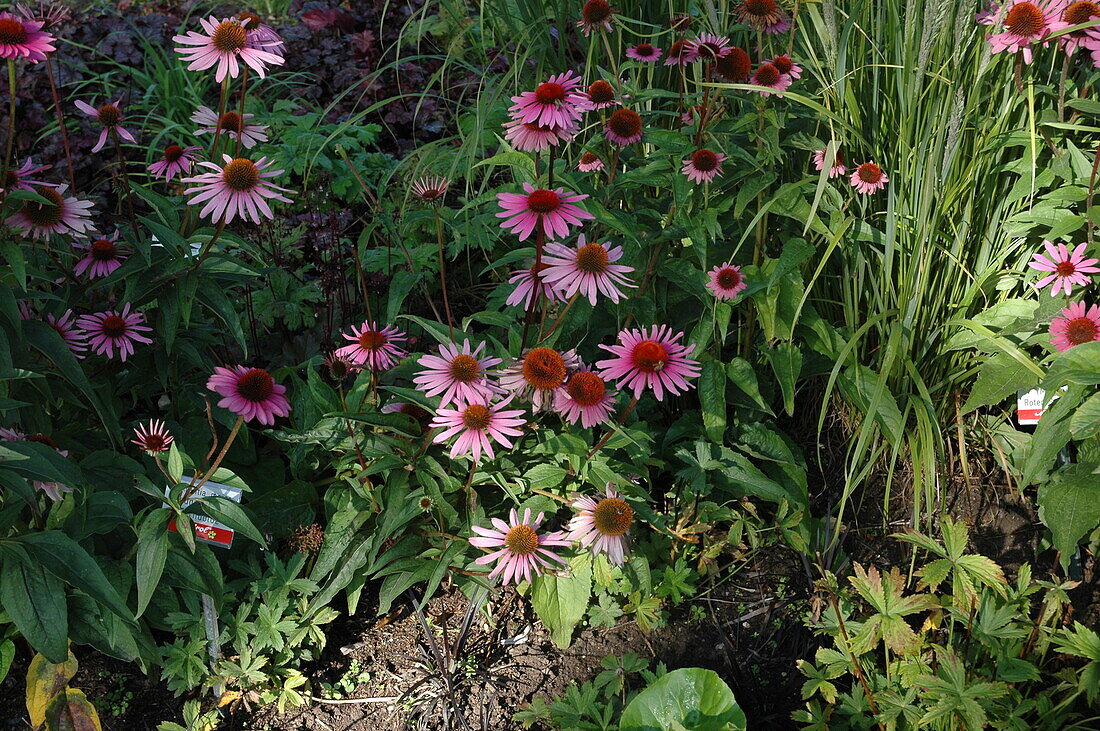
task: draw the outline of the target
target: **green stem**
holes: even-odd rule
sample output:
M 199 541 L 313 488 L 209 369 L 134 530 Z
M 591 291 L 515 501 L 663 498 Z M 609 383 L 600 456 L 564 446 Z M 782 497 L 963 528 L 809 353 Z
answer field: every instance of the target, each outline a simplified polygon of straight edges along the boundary
M 16 93 L 16 72 L 14 59 L 8 58 L 8 73 L 10 100 L 8 132 L 8 136 L 2 174 L 0 177 L 0 181 L 6 181 L 10 165 L 13 148 L 15 133 Z
M 182 497 L 181 502 L 185 501 L 201 488 L 206 483 L 219 467 L 239 432 L 244 422 L 244 416 L 238 416 L 230 433 L 222 448 L 211 467 L 197 484 L 193 483 Z
M 435 217 L 437 245 L 441 284 L 444 305 L 447 321 L 450 340 L 454 343 L 453 320 L 452 313 L 449 302 L 446 274 L 445 256 L 443 240 L 443 223 L 438 206 L 433 206 Z

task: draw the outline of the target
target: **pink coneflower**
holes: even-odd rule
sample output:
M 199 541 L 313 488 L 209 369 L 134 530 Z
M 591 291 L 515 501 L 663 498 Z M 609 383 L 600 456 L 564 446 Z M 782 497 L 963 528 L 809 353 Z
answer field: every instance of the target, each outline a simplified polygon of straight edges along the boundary
M 718 300 L 734 300 L 748 286 L 740 271 L 740 267 L 727 262 L 721 266 L 717 266 L 709 272 L 707 286 Z
M 347 359 L 357 366 L 364 366 L 375 372 L 386 370 L 393 366 L 408 353 L 397 344 L 402 343 L 407 339 L 407 335 L 392 324 L 380 329 L 374 321 L 366 321 L 357 327 L 353 326 L 350 334 L 344 332 L 343 337 L 353 343 L 335 351 L 335 355 Z
M 234 111 L 228 111 L 219 116 L 215 111 L 208 107 L 200 105 L 190 118 L 193 123 L 200 126 L 193 133 L 197 135 L 204 134 L 217 134 L 220 126 L 221 133 L 238 142 L 246 149 L 250 149 L 258 143 L 269 141 L 266 132 L 270 127 L 264 125 L 253 124 L 249 121 L 254 118 L 253 114 L 246 113 L 242 115 Z
M 540 513 L 531 521 L 531 510 L 527 508 L 521 521 L 515 509 L 511 509 L 508 523 L 494 517 L 491 522 L 496 530 L 471 525 L 471 530 L 478 535 L 469 538 L 470 544 L 482 548 L 499 548 L 495 552 L 476 558 L 475 564 L 486 565 L 496 562 L 496 566 L 489 574 L 490 578 L 503 573 L 502 581 L 505 585 L 522 580 L 530 581 L 533 577 L 541 575 L 543 568 L 552 569 L 566 566 L 567 562 L 544 546 L 568 546 L 571 542 L 560 532 L 539 534 L 538 530 L 542 523 L 545 514 Z M 558 562 L 559 567 L 554 566 L 551 561 Z
M 579 88 L 583 80 L 571 70 L 564 73 L 552 76 L 533 91 L 520 94 L 511 98 L 514 104 L 509 108 L 513 118 L 528 123 L 549 127 L 569 128 L 579 124 L 582 114 L 591 107 L 586 94 Z
M 676 40 L 670 47 L 664 62 L 664 66 L 682 65 L 686 65 L 696 61 L 696 56 L 694 50 L 687 41 L 681 40 Z
M 619 146 L 624 146 L 635 143 L 641 140 L 643 136 L 643 125 L 641 117 L 637 112 L 627 109 L 617 109 L 609 118 L 604 130 L 606 138 L 612 143 Z
M 24 58 L 34 64 L 46 59 L 46 53 L 57 50 L 52 44 L 56 38 L 42 30 L 44 24 L 40 21 L 20 18 L 3 11 L 0 15 L 0 59 L 15 59 Z
M 996 18 L 999 13 L 1000 7 L 997 2 L 989 2 L 985 8 L 974 14 L 974 19 L 976 23 L 983 25 L 995 25 Z
M 273 425 L 276 416 L 287 416 L 291 410 L 289 402 L 285 395 L 286 387 L 276 384 L 267 370 L 236 365 L 231 367 L 215 367 L 214 372 L 207 381 L 207 388 L 223 397 L 217 404 L 242 417 L 247 421 L 256 420 L 265 425 Z
M 212 162 L 200 161 L 197 165 L 207 167 L 213 171 L 182 179 L 182 183 L 198 183 L 198 186 L 184 191 L 190 198 L 187 203 L 194 206 L 207 201 L 200 213 L 201 217 L 209 216 L 214 221 L 229 223 L 237 216 L 261 224 L 261 217 L 275 218 L 266 199 L 290 203 L 289 199 L 277 192 L 294 192 L 273 184 L 268 179 L 282 174 L 284 170 L 268 170 L 268 159 L 263 157 L 256 161 L 245 158 L 232 158 L 228 155 L 222 155 L 225 162 L 224 168 Z
M 653 63 L 659 60 L 663 50 L 651 44 L 647 43 L 641 43 L 626 50 L 625 54 L 627 58 L 644 63 Z
M 46 182 L 30 179 L 30 177 L 51 168 L 51 165 L 34 166 L 32 158 L 28 157 L 22 166 L 8 170 L 0 188 L 5 194 L 14 190 L 25 190 L 30 191 L 39 186 L 49 186 Z
M 553 407 L 557 392 L 564 386 L 569 376 L 582 365 L 581 360 L 573 350 L 562 353 L 547 347 L 537 347 L 530 350 L 519 360 L 501 373 L 500 385 L 523 401 L 529 401 L 536 410 Z
M 117 229 L 112 237 L 96 239 L 90 242 L 73 243 L 73 246 L 87 252 L 85 256 L 74 266 L 74 273 L 79 276 L 86 273 L 91 278 L 106 277 L 120 267 L 126 258 L 122 248 L 118 244 L 119 233 Z
M 474 462 L 480 461 L 483 452 L 491 460 L 494 456 L 493 441 L 507 448 L 513 447 L 509 437 L 517 437 L 523 432 L 519 429 L 525 422 L 522 409 L 504 410 L 512 400 L 511 396 L 496 404 L 471 403 L 455 409 L 438 409 L 430 425 L 433 428 L 443 429 L 432 439 L 437 444 L 458 436 L 449 453 L 451 459 L 471 453 Z
M 723 154 L 714 152 L 708 149 L 700 149 L 693 152 L 689 158 L 683 162 L 682 173 L 686 175 L 690 181 L 699 184 L 713 182 L 714 178 L 723 173 L 721 164 L 727 157 Z
M 504 124 L 505 132 L 504 136 L 515 149 L 524 152 L 541 152 L 559 144 L 569 142 L 573 137 L 578 129 L 574 126 L 566 127 L 545 127 L 530 123 L 525 123 L 518 120 L 512 120 Z
M 140 333 L 151 332 L 151 328 L 145 325 L 145 315 L 139 311 L 130 312 L 131 304 L 127 302 L 120 313 L 112 310 L 83 316 L 78 319 L 76 325 L 88 335 L 90 347 L 95 354 L 105 354 L 109 358 L 114 358 L 116 347 L 121 361 L 125 362 L 128 356 L 134 354 L 134 343 L 152 344 L 152 340 Z
M 792 83 L 791 77 L 781 73 L 775 65 L 769 62 L 762 62 L 753 74 L 750 83 L 767 89 L 753 90 L 764 96 L 770 96 L 774 94 L 780 96 Z
M 543 261 L 548 267 L 543 273 L 544 280 L 553 288 L 561 290 L 567 298 L 579 293 L 587 298 L 594 307 L 599 292 L 616 303 L 624 296 L 622 289 L 636 287 L 625 275 L 634 271 L 633 267 L 615 264 L 622 256 L 622 247 L 609 247 L 597 242 L 587 243 L 584 234 L 579 234 L 576 249 L 554 242 L 546 244 Z
M 578 512 L 571 520 L 568 527 L 568 538 L 591 551 L 593 555 L 604 553 L 613 564 L 620 565 L 624 563 L 629 544 L 629 533 L 634 521 L 634 510 L 622 497 L 620 493 L 609 485 L 605 489 L 605 495 L 599 499 L 587 496 L 576 495 L 572 507 Z
M 89 218 L 92 205 L 91 201 L 83 201 L 71 196 L 64 196 L 69 186 L 65 185 L 50 186 L 45 185 L 33 188 L 33 192 L 46 199 L 47 203 L 30 200 L 23 201 L 20 209 L 6 220 L 7 225 L 21 230 L 37 239 L 47 237 L 51 234 L 82 234 L 93 230 L 94 228 Z
M 779 70 L 781 74 L 788 76 L 792 79 L 800 79 L 802 68 L 795 64 L 788 55 L 784 54 L 773 58 L 771 62 Z
M 731 51 L 732 47 L 728 38 L 709 33 L 705 33 L 687 43 L 695 60 L 700 60 L 708 62 L 712 62 L 727 55 Z
M 748 78 L 752 69 L 752 64 L 749 55 L 741 48 L 734 46 L 727 49 L 727 53 L 714 61 L 714 68 L 718 75 L 733 83 L 740 83 Z
M 612 353 L 616 357 L 596 362 L 600 375 L 606 379 L 618 379 L 620 387 L 633 391 L 635 398 L 639 397 L 644 389 L 651 388 L 657 400 L 663 400 L 665 390 L 674 395 L 692 388 L 686 379 L 697 377 L 700 373 L 700 364 L 689 357 L 696 345 L 685 346 L 679 343 L 684 333 L 674 333 L 670 327 L 663 325 L 649 328 L 620 331 L 618 344 L 609 346 L 601 343 L 599 347 Z
M 284 63 L 283 57 L 267 48 L 258 48 L 256 42 L 250 42 L 249 34 L 242 22 L 235 19 L 224 19 L 220 21 L 211 15 L 208 19 L 199 19 L 204 32 L 189 31 L 186 35 L 174 36 L 172 40 L 183 45 L 174 49 L 189 63 L 188 70 L 201 70 L 217 66 L 215 80 L 220 83 L 228 76 L 235 78 L 240 74 L 240 60 L 257 72 L 259 78 L 264 78 L 267 64 L 280 65 Z
M 248 34 L 248 47 L 263 50 L 282 57 L 285 51 L 283 38 L 269 25 L 264 24 L 259 16 L 250 12 L 243 12 L 237 15 L 237 19 L 245 28 Z
M 193 155 L 202 148 L 195 146 L 183 147 L 173 144 L 166 147 L 161 159 L 151 164 L 147 169 L 154 178 L 164 177 L 165 181 L 170 181 L 177 176 L 181 177 L 190 172 L 193 163 L 197 158 Z
M 584 428 L 590 428 L 610 421 L 614 408 L 615 400 L 603 379 L 593 372 L 582 370 L 572 374 L 561 389 L 555 392 L 554 408 L 569 424 L 575 424 L 579 421 Z
M 594 172 L 604 169 L 604 162 L 596 155 L 589 152 L 584 152 L 581 156 L 578 162 L 577 169 L 582 172 Z
M 27 435 L 15 429 L 4 428 L 0 427 L 0 441 L 31 442 L 42 444 L 54 450 L 63 457 L 67 457 L 69 453 L 65 450 L 59 449 L 53 440 L 44 434 L 38 433 Z M 65 493 L 73 493 L 72 487 L 56 482 L 46 482 L 30 480 L 32 487 L 44 493 L 55 502 L 60 501 Z
M 587 0 L 584 4 L 582 10 L 582 18 L 576 24 L 581 30 L 584 36 L 588 37 L 592 32 L 608 32 L 612 31 L 611 22 L 615 12 L 606 0 Z
M 828 178 L 836 178 L 842 176 L 847 172 L 843 154 L 839 149 L 834 153 L 833 164 L 829 171 Z M 826 149 L 814 150 L 813 159 L 815 170 L 820 171 L 823 169 L 826 163 Z
M 428 428 L 432 417 L 431 412 L 414 403 L 408 402 L 392 402 L 381 407 L 380 411 L 383 413 L 401 413 L 415 420 L 421 428 L 423 430 Z
M 735 12 L 740 22 L 747 24 L 753 29 L 770 34 L 780 33 L 790 29 L 791 25 L 790 18 L 775 0 L 744 0 Z
M 59 318 L 49 313 L 38 315 L 26 302 L 20 301 L 19 306 L 20 319 L 25 321 L 32 320 L 38 320 L 43 321 L 56 331 L 77 359 L 85 357 L 80 354 L 87 350 L 85 339 L 86 335 L 75 324 L 76 317 L 71 309 L 66 310 Z
M 618 105 L 614 88 L 608 81 L 598 80 L 592 83 L 587 89 L 587 93 L 592 109 L 603 109 L 612 107 Z
M 1061 311 L 1060 315 L 1054 318 L 1049 327 L 1049 333 L 1052 337 L 1051 343 L 1058 351 L 1063 352 L 1074 346 L 1096 341 L 1100 341 L 1100 306 L 1094 305 L 1086 309 L 1086 304 L 1082 301 L 1072 303 Z
M 1059 20 L 1051 24 L 1050 32 L 1055 32 L 1087 22 L 1100 16 L 1100 4 L 1083 0 L 1075 2 L 1069 2 L 1061 13 Z M 1083 46 L 1092 49 L 1100 42 L 1095 27 L 1081 30 L 1060 36 L 1057 41 L 1067 54 L 1072 55 L 1079 47 Z
M 140 424 L 133 430 L 137 438 L 130 441 L 144 451 L 151 453 L 156 453 L 167 451 L 174 440 L 163 421 L 159 420 L 150 420 L 147 425 Z
M 430 176 L 417 179 L 410 185 L 410 193 L 424 204 L 431 206 L 440 205 L 444 198 L 451 183 L 448 178 L 441 176 Z
M 536 189 L 529 183 L 523 183 L 525 194 L 505 193 L 497 194 L 498 201 L 503 211 L 496 214 L 498 218 L 509 219 L 500 224 L 503 229 L 512 230 L 519 235 L 519 240 L 524 241 L 539 227 L 548 238 L 563 237 L 568 234 L 570 226 L 580 225 L 582 220 L 593 219 L 593 215 L 573 203 L 588 198 L 587 194 L 574 194 L 559 188 L 554 190 Z
M 1024 62 L 1030 64 L 1032 59 L 1032 44 L 1044 41 L 1051 31 L 1051 26 L 1059 20 L 1058 3 L 1050 4 L 1046 2 L 1013 2 L 1006 11 L 1002 8 L 993 24 L 1003 26 L 1003 32 L 987 37 L 993 53 L 1022 51 Z
M 79 100 L 74 103 L 82 111 L 97 121 L 102 127 L 97 143 L 92 149 L 93 153 L 98 152 L 103 148 L 111 132 L 130 142 L 137 142 L 131 133 L 121 126 L 123 117 L 120 107 L 121 97 L 115 102 L 96 107 Z
M 1068 297 L 1074 285 L 1088 286 L 1090 279 L 1087 275 L 1100 272 L 1100 268 L 1094 266 L 1099 260 L 1095 258 L 1085 259 L 1087 244 L 1082 242 L 1071 253 L 1066 245 L 1061 243 L 1056 245 L 1049 241 L 1043 241 L 1049 258 L 1045 257 L 1038 253 L 1033 254 L 1033 261 L 1028 263 L 1030 268 L 1052 273 L 1033 284 L 1036 289 L 1041 289 L 1052 282 L 1051 296 L 1056 296 L 1061 288 Z
M 858 166 L 851 177 L 851 184 L 860 194 L 872 194 L 884 188 L 889 179 L 886 173 L 875 162 L 866 162 Z
M 415 386 L 430 397 L 441 396 L 440 407 L 453 403 L 460 407 L 468 403 L 487 403 L 501 391 L 489 379 L 492 368 L 503 361 L 499 358 L 481 355 L 486 343 L 481 343 L 472 350 L 470 342 L 467 338 L 460 349 L 456 343 L 439 345 L 439 355 L 427 354 L 421 357 L 417 363 L 424 369 L 413 378 Z
M 547 284 L 545 280 L 545 274 L 548 266 L 545 262 L 541 262 L 536 275 L 535 265 L 530 268 L 516 271 L 510 275 L 509 282 L 517 285 L 506 300 L 506 304 L 512 306 L 521 306 L 526 310 L 530 308 L 532 297 L 544 297 L 549 301 L 564 301 L 566 298 L 560 290 Z

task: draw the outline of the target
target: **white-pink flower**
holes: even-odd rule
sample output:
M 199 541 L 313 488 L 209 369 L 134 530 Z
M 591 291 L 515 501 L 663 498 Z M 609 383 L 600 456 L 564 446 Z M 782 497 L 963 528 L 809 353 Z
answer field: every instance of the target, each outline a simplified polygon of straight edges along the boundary
M 544 546 L 568 546 L 571 542 L 560 532 L 538 533 L 545 514 L 539 513 L 532 521 L 531 510 L 527 508 L 521 521 L 515 509 L 511 509 L 508 524 L 498 518 L 491 519 L 493 529 L 471 525 L 471 529 L 476 535 L 470 538 L 468 542 L 477 547 L 499 549 L 475 560 L 475 564 L 484 565 L 496 563 L 496 567 L 489 573 L 490 578 L 503 573 L 502 580 L 504 584 L 525 580 L 530 581 L 533 577 L 541 575 L 543 568 L 555 568 L 552 562 L 556 562 L 561 568 L 568 564 Z
M 513 397 L 509 397 L 495 404 L 483 403 L 470 403 L 454 409 L 439 408 L 433 418 L 430 427 L 442 430 L 432 439 L 436 443 L 441 443 L 457 437 L 450 451 L 451 459 L 470 454 L 475 463 L 480 460 L 483 453 L 490 459 L 495 457 L 493 441 L 507 448 L 513 447 L 510 438 L 522 435 L 520 428 L 524 425 L 523 411 L 518 409 L 506 409 Z
M 1089 274 L 1100 273 L 1100 268 L 1094 266 L 1099 260 L 1095 258 L 1085 258 L 1087 243 L 1081 243 L 1071 252 L 1065 244 L 1060 243 L 1056 245 L 1049 241 L 1043 241 L 1049 258 L 1043 256 L 1039 253 L 1033 254 L 1033 261 L 1028 263 L 1032 269 L 1052 273 L 1033 284 L 1036 289 L 1041 289 L 1053 282 L 1050 294 L 1055 297 L 1061 288 L 1067 296 L 1071 294 L 1074 285 L 1087 286 L 1090 282 Z

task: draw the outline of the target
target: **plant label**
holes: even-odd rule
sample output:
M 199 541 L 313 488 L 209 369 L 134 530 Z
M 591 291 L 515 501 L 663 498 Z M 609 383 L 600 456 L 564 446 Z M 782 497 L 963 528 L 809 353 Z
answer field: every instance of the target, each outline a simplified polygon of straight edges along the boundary
M 1043 413 L 1059 395 L 1055 394 L 1048 399 L 1045 391 L 1041 388 L 1019 389 L 1017 396 L 1017 420 L 1019 425 L 1036 425 Z
M 191 514 L 195 530 L 196 540 L 212 545 L 228 549 L 232 546 L 235 534 L 233 529 L 204 515 Z M 196 498 L 213 497 L 221 497 L 240 503 L 242 498 L 242 489 L 235 487 L 210 481 L 206 481 L 197 491 L 193 497 L 185 501 L 182 505 L 185 510 Z M 174 519 L 169 522 L 168 529 L 172 531 L 179 532 Z M 167 495 L 170 488 L 166 488 Z

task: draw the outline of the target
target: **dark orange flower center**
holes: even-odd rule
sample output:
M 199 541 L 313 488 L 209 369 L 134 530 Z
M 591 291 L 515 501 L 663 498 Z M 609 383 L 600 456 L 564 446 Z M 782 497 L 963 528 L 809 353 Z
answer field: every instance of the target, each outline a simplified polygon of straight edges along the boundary
M 793 67 L 793 63 L 789 57 L 785 55 L 782 55 L 775 58 L 772 62 L 780 72 L 782 74 L 789 74 Z
M 632 363 L 640 370 L 647 373 L 660 372 L 666 364 L 668 357 L 668 350 L 662 345 L 650 339 L 637 344 L 634 348 L 632 354 Z
M 611 536 L 620 536 L 628 531 L 634 521 L 634 512 L 630 505 L 620 498 L 606 498 L 598 503 L 593 512 L 593 522 L 598 531 L 604 535 Z
M 647 43 L 643 43 L 635 47 L 635 54 L 643 58 L 648 58 L 655 55 L 655 50 L 653 45 Z
M 124 335 L 128 329 L 125 321 L 121 316 L 115 315 L 111 315 L 103 319 L 100 325 L 100 329 L 103 334 L 110 338 L 118 338 Z
M 777 67 L 771 63 L 762 63 L 758 68 L 756 74 L 756 84 L 764 86 L 775 86 L 780 80 L 780 73 Z
M 217 51 L 224 53 L 236 53 L 247 47 L 247 30 L 235 21 L 223 21 L 215 29 L 211 37 L 211 43 Z
M 601 245 L 597 243 L 591 243 L 584 246 L 579 249 L 576 254 L 576 265 L 579 270 L 585 273 L 592 274 L 601 274 L 607 271 L 608 261 L 608 254 L 606 249 Z
M 1095 17 L 1100 16 L 1100 7 L 1096 3 L 1084 1 L 1075 2 L 1068 6 L 1063 15 L 1063 21 L 1071 25 L 1075 25 L 1084 23 Z
M 691 162 L 694 168 L 702 172 L 709 172 L 714 170 L 718 167 L 719 163 L 717 154 L 708 149 L 700 149 L 692 153 L 691 158 Z
M 63 210 L 63 200 L 61 194 L 51 187 L 37 187 L 35 192 L 50 202 L 44 203 L 28 200 L 24 202 L 23 213 L 34 226 L 44 228 L 54 226 L 62 220 Z
M 97 119 L 104 127 L 113 127 L 118 125 L 121 120 L 121 113 L 117 106 L 110 104 L 106 104 L 99 107 L 97 111 Z
M 16 20 L 11 18 L 0 19 L 0 44 L 7 44 L 16 45 L 25 43 L 27 39 L 27 33 L 23 24 Z
M 1045 27 L 1045 17 L 1041 9 L 1031 2 L 1019 2 L 1010 9 L 1005 17 L 1005 26 L 1010 33 L 1023 37 L 1031 37 L 1036 35 Z
M 254 13 L 245 11 L 237 15 L 237 19 L 248 31 L 255 30 L 262 22 L 260 17 Z
M 742 277 L 739 271 L 732 268 L 724 268 L 718 272 L 716 279 L 719 286 L 724 289 L 731 289 L 739 285 L 742 281 Z
M 100 239 L 92 243 L 90 250 L 92 258 L 97 261 L 110 261 L 116 259 L 118 252 L 117 247 L 112 241 L 105 239 Z
M 535 91 L 536 98 L 540 103 L 547 104 L 551 104 L 559 102 L 565 99 L 566 95 L 566 91 L 563 85 L 555 82 L 544 82 L 537 87 Z
M 559 353 L 552 349 L 544 347 L 539 347 L 530 351 L 524 359 L 522 366 L 522 373 L 528 384 L 538 390 L 550 390 L 560 387 L 566 380 L 566 367 L 564 359 Z
M 449 375 L 455 380 L 462 383 L 470 383 L 478 379 L 480 375 L 480 366 L 477 359 L 467 354 L 459 354 L 452 359 L 449 369 Z
M 164 157 L 168 162 L 177 162 L 184 154 L 184 148 L 178 145 L 170 145 L 165 148 Z
M 142 447 L 147 451 L 163 451 L 166 446 L 164 438 L 160 435 L 155 433 L 148 433 L 142 440 Z
M 583 153 L 580 159 L 580 163 L 583 164 L 588 165 L 599 161 L 599 157 L 592 153 L 587 152 Z
M 27 436 L 27 441 L 43 444 L 51 448 L 55 449 L 57 448 L 55 442 L 49 437 L 40 433 L 36 433 Z
M 514 555 L 524 556 L 532 554 L 537 550 L 539 543 L 537 534 L 534 529 L 527 525 L 522 524 L 511 528 L 506 534 L 504 541 L 505 545 L 510 551 Z
M 492 413 L 486 406 L 479 404 L 470 404 L 464 410 L 462 416 L 463 425 L 469 429 L 480 431 L 486 430 L 492 422 Z
M 742 10 L 748 14 L 762 18 L 772 19 L 779 11 L 778 4 L 773 0 L 745 0 Z
M 237 391 L 240 396 L 249 401 L 256 402 L 264 402 L 274 394 L 274 380 L 266 370 L 258 368 L 253 368 L 240 376 L 237 385 Z
M 606 393 L 606 386 L 602 378 L 592 372 L 581 371 L 576 373 L 570 378 L 566 387 L 566 391 L 570 398 L 582 407 L 590 407 L 599 404 L 603 399 Z
M 612 102 L 615 97 L 614 90 L 610 84 L 605 81 L 599 80 L 592 83 L 588 89 L 588 94 L 591 101 L 598 104 Z
M 376 350 L 384 346 L 388 341 L 385 335 L 379 331 L 369 330 L 364 330 L 358 337 L 358 343 L 362 349 L 370 351 Z
M 239 113 L 230 111 L 223 114 L 219 118 L 217 126 L 223 130 L 238 133 L 242 132 L 243 126 L 243 119 Z
M 685 41 L 677 40 L 669 47 L 669 56 L 675 58 L 679 58 L 685 55 L 690 51 Z
M 1057 264 L 1055 270 L 1057 275 L 1061 277 L 1069 277 L 1076 273 L 1076 267 L 1071 261 L 1062 261 Z
M 557 209 L 560 204 L 560 199 L 557 193 L 551 190 L 543 189 L 539 189 L 531 192 L 528 196 L 528 208 L 535 213 L 549 213 Z
M 618 109 L 609 117 L 608 126 L 618 137 L 630 139 L 636 136 L 641 132 L 642 126 L 642 120 L 639 114 L 632 110 L 624 109 Z
M 859 179 L 867 183 L 873 184 L 879 182 L 882 177 L 882 173 L 881 169 L 877 164 L 871 163 L 863 163 L 858 167 L 857 172 Z
M 612 10 L 610 4 L 605 0 L 587 0 L 582 9 L 582 16 L 584 21 L 588 24 L 596 24 L 608 20 L 612 14 Z
M 747 53 L 739 47 L 732 47 L 726 55 L 716 60 L 716 69 L 720 75 L 734 82 L 738 82 L 748 77 L 751 71 L 751 61 Z
M 1091 319 L 1087 317 L 1078 317 L 1068 322 L 1066 327 L 1065 334 L 1066 340 L 1072 345 L 1078 345 L 1090 342 L 1096 341 L 1100 332 L 1100 327 Z
M 242 192 L 249 191 L 257 187 L 260 177 L 258 168 L 251 160 L 244 158 L 237 158 L 228 163 L 224 169 L 222 175 L 225 185 L 233 191 Z

